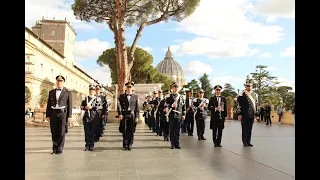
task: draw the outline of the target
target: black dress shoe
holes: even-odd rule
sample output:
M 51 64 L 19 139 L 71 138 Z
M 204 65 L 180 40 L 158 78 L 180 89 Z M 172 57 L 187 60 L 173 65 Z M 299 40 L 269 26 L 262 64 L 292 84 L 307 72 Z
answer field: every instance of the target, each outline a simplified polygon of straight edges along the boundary
M 55 154 L 62 154 L 62 151 L 56 151 Z
M 181 147 L 179 146 L 175 146 L 176 149 L 181 149 Z
M 85 150 L 83 151 L 88 151 L 89 149 L 89 147 L 85 147 Z
M 200 136 L 199 138 L 198 136 L 198 140 L 201 140 Z
M 89 147 L 89 151 L 94 151 L 94 147 Z
M 170 149 L 174 149 L 176 147 L 172 146 L 171 145 Z
M 56 151 L 52 151 L 51 154 L 52 156 L 52 154 L 56 154 Z
M 206 140 L 206 138 L 202 137 L 201 140 Z
M 222 147 L 220 143 L 218 146 L 218 147 Z
M 253 145 L 251 143 L 247 143 L 248 146 L 252 147 Z
M 243 146 L 246 147 L 249 145 L 247 143 L 243 143 Z
M 218 144 L 214 144 L 214 147 L 219 147 Z
M 127 147 L 127 150 L 131 151 L 131 147 Z

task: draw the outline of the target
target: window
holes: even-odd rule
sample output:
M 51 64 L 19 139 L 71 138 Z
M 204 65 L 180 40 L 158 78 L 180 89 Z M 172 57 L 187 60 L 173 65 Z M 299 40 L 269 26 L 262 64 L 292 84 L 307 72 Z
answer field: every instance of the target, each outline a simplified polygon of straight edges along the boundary
M 41 78 L 43 75 L 43 63 L 41 63 Z
M 52 30 L 51 35 L 54 36 L 55 36 L 55 30 Z
M 52 68 L 51 70 L 51 75 L 52 81 L 54 81 L 53 70 Z

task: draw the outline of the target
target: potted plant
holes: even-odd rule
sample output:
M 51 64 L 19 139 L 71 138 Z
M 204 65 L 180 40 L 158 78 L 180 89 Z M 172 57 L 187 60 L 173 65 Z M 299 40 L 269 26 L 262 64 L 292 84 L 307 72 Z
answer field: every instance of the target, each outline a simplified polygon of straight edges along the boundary
M 43 89 L 40 94 L 39 105 L 40 103 L 40 108 L 45 108 L 46 102 L 47 104 L 48 96 L 48 91 L 45 89 Z

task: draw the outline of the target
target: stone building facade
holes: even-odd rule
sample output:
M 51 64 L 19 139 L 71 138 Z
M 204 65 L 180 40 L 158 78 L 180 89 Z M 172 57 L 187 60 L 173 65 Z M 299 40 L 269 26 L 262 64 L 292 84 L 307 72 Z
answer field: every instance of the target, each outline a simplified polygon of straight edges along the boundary
M 64 76 L 66 80 L 64 85 L 72 94 L 74 108 L 78 108 L 82 100 L 83 96 L 88 95 L 88 86 L 91 84 L 97 85 L 98 81 L 94 80 L 90 75 L 85 72 L 74 63 L 75 56 L 74 55 L 76 33 L 70 24 L 70 23 L 65 20 L 44 20 L 37 21 L 36 25 L 32 27 L 32 30 L 26 27 L 25 28 L 25 86 L 28 87 L 31 92 L 31 100 L 29 103 L 30 107 L 39 107 L 40 92 L 44 89 L 48 91 L 55 88 L 55 77 L 60 74 Z M 109 91 L 108 95 L 111 96 Z

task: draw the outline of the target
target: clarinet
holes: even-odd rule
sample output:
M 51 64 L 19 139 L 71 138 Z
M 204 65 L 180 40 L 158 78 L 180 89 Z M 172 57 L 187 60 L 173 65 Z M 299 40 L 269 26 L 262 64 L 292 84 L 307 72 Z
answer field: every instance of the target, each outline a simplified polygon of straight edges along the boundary
M 222 111 L 224 111 L 223 107 L 224 109 L 224 102 L 221 102 L 220 105 L 219 118 L 222 119 Z

